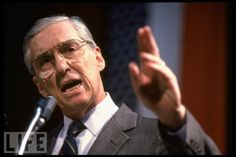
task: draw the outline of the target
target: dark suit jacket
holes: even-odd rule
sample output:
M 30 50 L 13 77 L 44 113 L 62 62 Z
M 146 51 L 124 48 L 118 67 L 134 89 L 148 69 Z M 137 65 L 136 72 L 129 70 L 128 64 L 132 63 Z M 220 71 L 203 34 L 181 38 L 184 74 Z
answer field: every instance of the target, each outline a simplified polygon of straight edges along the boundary
M 143 117 L 132 111 L 131 111 L 124 103 L 105 126 L 100 134 L 95 141 L 88 153 L 88 155 L 92 154 L 96 155 L 107 154 L 112 155 L 116 154 L 118 155 L 129 154 L 136 155 L 143 154 L 175 154 L 219 154 L 220 152 L 212 140 L 205 133 L 189 111 L 187 111 L 186 133 L 186 140 L 184 141 L 178 139 L 168 135 L 164 130 L 162 126 L 157 119 L 154 119 Z M 56 141 L 57 136 L 63 126 L 62 122 L 58 127 L 51 132 L 48 137 L 48 154 L 51 154 Z

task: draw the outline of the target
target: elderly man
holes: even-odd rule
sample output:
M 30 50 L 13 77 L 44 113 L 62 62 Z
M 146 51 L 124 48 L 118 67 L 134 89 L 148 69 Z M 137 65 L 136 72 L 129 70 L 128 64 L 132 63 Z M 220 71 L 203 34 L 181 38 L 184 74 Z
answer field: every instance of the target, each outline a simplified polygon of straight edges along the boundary
M 49 133 L 49 141 L 48 154 L 158 154 L 220 154 L 219 150 L 212 140 L 203 130 L 191 114 L 181 102 L 181 95 L 176 77 L 161 58 L 158 47 L 151 31 L 150 27 L 146 26 L 138 29 L 137 36 L 139 48 L 140 67 L 135 63 L 131 62 L 129 66 L 132 83 L 135 92 L 139 99 L 158 116 L 159 119 L 151 119 L 143 117 L 132 111 L 124 104 L 119 108 L 112 100 L 109 93 L 104 88 L 100 73 L 105 67 L 105 62 L 100 49 L 96 44 L 89 30 L 79 17 L 56 16 L 52 16 L 38 20 L 25 37 L 24 44 L 24 48 L 25 62 L 28 69 L 33 76 L 33 81 L 43 97 L 53 96 L 57 99 L 58 105 L 64 115 L 64 119 L 58 127 Z

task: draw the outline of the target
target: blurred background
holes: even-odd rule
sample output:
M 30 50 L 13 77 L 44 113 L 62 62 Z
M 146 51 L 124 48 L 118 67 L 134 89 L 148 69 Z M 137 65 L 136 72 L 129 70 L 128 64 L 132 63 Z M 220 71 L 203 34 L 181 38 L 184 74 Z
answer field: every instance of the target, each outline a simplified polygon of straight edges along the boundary
M 233 101 L 232 91 L 233 81 L 232 75 L 233 53 L 233 8 L 234 4 L 230 3 L 181 3 L 177 2 L 171 3 L 92 3 L 60 2 L 55 3 L 51 2 L 43 3 L 45 2 L 4 2 L 4 9 L 4 102 L 4 131 L 15 132 L 25 131 L 34 113 L 38 99 L 41 97 L 32 81 L 32 77 L 26 69 L 23 59 L 22 45 L 23 37 L 37 19 L 56 14 L 75 15 L 81 17 L 87 25 L 93 35 L 95 42 L 100 46 L 103 55 L 106 61 L 106 68 L 102 73 L 106 91 L 110 92 L 111 96 L 118 105 L 124 102 L 133 110 L 147 117 L 156 117 L 139 102 L 134 94 L 130 81 L 128 69 L 128 62 L 133 61 L 138 62 L 136 35 L 137 30 L 140 26 L 149 25 L 152 29 L 159 46 L 161 56 L 177 76 L 181 90 L 183 103 L 191 112 L 196 118 L 204 129 L 212 138 L 221 150 L 223 154 L 231 154 L 233 151 L 232 119 Z M 49 130 L 57 126 L 62 117 L 61 113 L 57 107 L 43 130 Z

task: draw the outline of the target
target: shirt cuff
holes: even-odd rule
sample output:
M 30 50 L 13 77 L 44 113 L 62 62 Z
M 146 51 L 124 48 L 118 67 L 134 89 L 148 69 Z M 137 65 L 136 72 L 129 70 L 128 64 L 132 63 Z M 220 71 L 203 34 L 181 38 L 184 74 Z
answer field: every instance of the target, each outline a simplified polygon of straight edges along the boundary
M 186 137 L 186 122 L 180 129 L 174 132 L 168 131 L 166 131 L 167 135 L 169 135 L 171 137 L 176 138 L 183 142 L 185 141 Z

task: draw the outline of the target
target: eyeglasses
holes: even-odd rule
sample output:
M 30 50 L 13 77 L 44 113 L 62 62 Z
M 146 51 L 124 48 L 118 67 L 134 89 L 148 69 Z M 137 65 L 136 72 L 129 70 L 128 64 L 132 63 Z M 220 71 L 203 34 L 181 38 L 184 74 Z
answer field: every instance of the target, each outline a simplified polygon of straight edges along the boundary
M 55 53 L 57 52 L 62 58 L 67 59 L 71 62 L 69 63 L 77 62 L 80 57 L 83 53 L 83 51 L 79 51 L 79 49 L 85 45 L 90 44 L 93 42 L 85 40 L 81 41 L 77 39 L 71 39 L 66 41 L 65 41 L 52 48 L 51 49 L 44 52 L 32 60 L 31 65 L 34 65 L 35 69 L 38 69 L 40 78 L 45 79 L 47 78 L 53 73 L 54 69 L 55 62 L 56 62 L 54 54 Z

